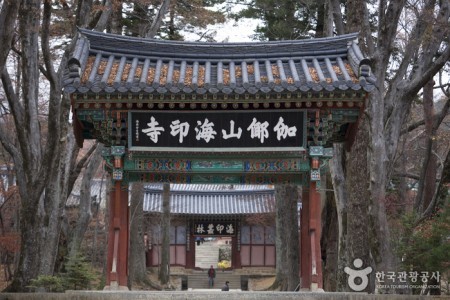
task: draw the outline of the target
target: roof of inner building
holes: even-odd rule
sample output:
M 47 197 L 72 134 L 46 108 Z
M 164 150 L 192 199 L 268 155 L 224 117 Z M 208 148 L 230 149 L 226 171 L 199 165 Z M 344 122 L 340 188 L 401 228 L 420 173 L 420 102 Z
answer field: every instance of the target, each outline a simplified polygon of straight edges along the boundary
M 109 94 L 113 93 L 171 95 L 184 94 L 192 95 L 263 94 L 299 92 L 338 91 L 371 91 L 374 87 L 374 79 L 369 66 L 370 61 L 364 58 L 357 44 L 357 33 L 325 38 L 268 42 L 236 43 L 210 43 L 157 40 L 124 36 L 79 29 L 80 33 L 75 49 L 69 61 L 64 80 L 65 91 L 69 93 L 98 94 Z
M 274 187 L 269 185 L 250 185 L 208 184 L 172 184 L 170 190 L 170 213 L 180 215 L 243 215 L 263 213 L 274 213 L 275 204 Z M 162 185 L 158 184 L 150 184 L 145 186 L 144 201 L 144 211 L 150 213 L 162 213 Z

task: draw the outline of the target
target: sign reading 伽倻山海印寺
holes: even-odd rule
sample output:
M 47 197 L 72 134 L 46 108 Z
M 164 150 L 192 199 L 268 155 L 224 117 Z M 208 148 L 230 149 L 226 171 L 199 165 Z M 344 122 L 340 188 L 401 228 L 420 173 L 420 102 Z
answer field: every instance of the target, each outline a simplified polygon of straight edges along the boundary
M 305 149 L 306 141 L 306 123 L 305 112 L 300 110 L 274 110 L 272 111 L 257 111 L 187 112 L 133 111 L 129 113 L 129 141 L 130 149 L 144 151 L 174 150 L 195 151 L 211 151 L 215 149 L 222 151 L 293 151 Z

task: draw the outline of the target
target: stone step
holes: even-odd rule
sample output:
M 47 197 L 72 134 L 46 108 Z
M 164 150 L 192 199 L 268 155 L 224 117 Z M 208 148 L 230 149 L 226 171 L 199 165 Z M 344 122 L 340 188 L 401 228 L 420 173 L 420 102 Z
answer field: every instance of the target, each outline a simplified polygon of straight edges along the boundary
M 222 288 L 226 281 L 229 281 L 229 285 L 230 289 L 241 289 L 241 276 L 233 274 L 228 272 L 223 272 L 216 269 L 216 276 L 214 280 L 214 287 L 212 288 L 218 289 Z M 209 281 L 206 270 L 200 274 L 196 274 L 188 275 L 188 289 L 209 289 Z
M 196 255 L 195 265 L 197 268 L 201 268 L 205 269 L 210 267 L 212 264 L 216 269 L 218 261 L 219 257 L 219 251 L 220 245 L 218 245 L 210 243 L 205 243 L 195 247 Z

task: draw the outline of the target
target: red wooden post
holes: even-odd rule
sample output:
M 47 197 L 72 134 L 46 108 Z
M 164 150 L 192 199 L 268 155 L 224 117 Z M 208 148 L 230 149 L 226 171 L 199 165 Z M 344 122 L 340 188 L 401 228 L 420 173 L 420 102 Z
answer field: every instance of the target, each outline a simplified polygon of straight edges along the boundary
M 232 252 L 232 269 L 240 269 L 242 268 L 240 252 L 238 249 L 238 243 L 240 243 L 240 241 L 238 241 L 238 237 L 237 236 L 233 236 L 232 239 L 232 248 L 231 246 Z
M 307 187 L 303 187 L 302 196 L 302 205 L 300 221 L 300 233 L 301 231 L 300 240 L 301 245 L 300 250 L 300 268 L 301 288 L 309 289 L 311 284 L 311 241 L 309 235 L 309 214 L 310 212 L 309 207 L 310 203 L 309 190 Z
M 311 180 L 310 185 L 309 198 L 310 224 L 309 228 L 310 232 L 311 246 L 311 290 L 322 289 L 323 287 L 322 260 L 321 257 L 321 248 L 320 244 L 321 236 L 321 197 L 319 192 L 317 189 L 317 182 Z
M 186 264 L 185 268 L 188 269 L 194 269 L 195 267 L 195 238 L 192 233 L 190 227 L 186 228 L 189 232 L 189 249 L 186 249 Z M 188 224 L 190 225 L 190 221 Z
M 301 264 L 300 269 L 301 283 L 301 287 L 312 290 L 323 289 L 323 280 L 322 265 L 320 241 L 321 237 L 321 200 L 320 193 L 316 190 L 317 184 L 315 181 L 310 181 L 309 189 L 303 188 L 301 218 Z
M 128 246 L 129 242 L 128 217 L 128 190 L 121 190 L 121 181 L 116 181 L 110 197 L 109 205 L 109 224 L 108 241 L 107 264 L 106 284 L 105 289 L 128 289 Z

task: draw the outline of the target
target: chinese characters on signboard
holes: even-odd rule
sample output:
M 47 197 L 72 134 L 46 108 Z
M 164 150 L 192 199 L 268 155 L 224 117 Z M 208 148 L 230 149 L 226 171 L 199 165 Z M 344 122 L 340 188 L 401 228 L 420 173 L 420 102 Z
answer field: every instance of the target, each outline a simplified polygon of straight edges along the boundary
M 205 236 L 234 236 L 236 232 L 236 226 L 234 222 L 223 222 L 207 221 L 198 222 L 194 223 L 194 235 Z
M 190 148 L 194 150 L 204 148 L 235 148 L 240 149 L 244 148 L 256 150 L 260 148 L 267 148 L 285 150 L 289 148 L 294 151 L 305 147 L 305 123 L 304 112 L 295 110 L 285 111 L 244 111 L 236 112 L 232 111 L 216 112 L 160 112 L 156 111 L 138 112 L 130 112 L 130 148 L 138 147 L 144 150 L 150 150 L 158 148 Z

